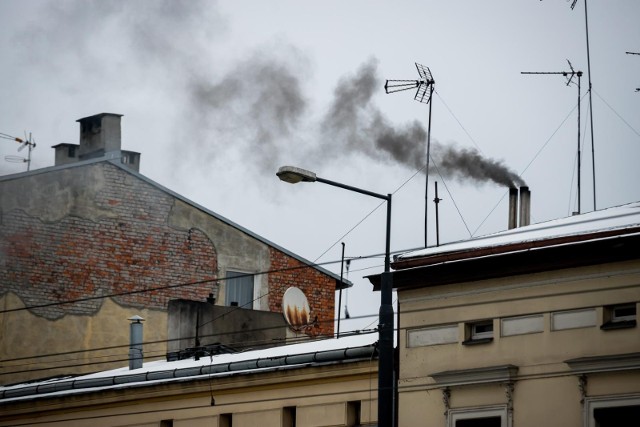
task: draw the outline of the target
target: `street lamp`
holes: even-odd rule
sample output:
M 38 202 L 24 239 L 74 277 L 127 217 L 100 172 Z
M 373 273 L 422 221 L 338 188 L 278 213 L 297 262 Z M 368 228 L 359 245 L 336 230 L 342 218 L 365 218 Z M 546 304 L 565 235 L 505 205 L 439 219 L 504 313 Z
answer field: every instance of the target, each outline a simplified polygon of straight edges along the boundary
M 333 181 L 318 177 L 314 172 L 291 166 L 282 166 L 276 174 L 280 180 L 293 184 L 301 182 L 319 182 L 359 193 L 380 199 L 385 200 L 387 204 L 385 257 L 384 272 L 381 276 L 381 302 L 379 312 L 379 338 L 378 347 L 379 357 L 378 380 L 378 426 L 391 427 L 394 423 L 394 400 L 395 396 L 394 377 L 394 364 L 393 360 L 394 354 L 393 344 L 394 322 L 394 313 L 392 303 L 392 292 L 393 286 L 390 268 L 390 239 L 392 194 L 383 195 Z

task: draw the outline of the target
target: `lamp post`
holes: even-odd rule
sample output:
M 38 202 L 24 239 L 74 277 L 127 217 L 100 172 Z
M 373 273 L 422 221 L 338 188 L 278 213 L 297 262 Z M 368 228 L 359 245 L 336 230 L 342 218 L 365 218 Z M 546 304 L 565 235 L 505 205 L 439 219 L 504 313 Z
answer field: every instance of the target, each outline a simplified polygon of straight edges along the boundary
M 318 182 L 341 188 L 380 199 L 385 200 L 387 204 L 385 254 L 384 271 L 381 277 L 381 302 L 379 312 L 379 340 L 378 345 L 379 357 L 378 380 L 378 425 L 382 427 L 392 427 L 394 423 L 394 400 L 395 396 L 394 377 L 394 353 L 393 344 L 394 322 L 394 313 L 392 303 L 392 292 L 393 286 L 390 268 L 390 246 L 391 210 L 392 194 L 383 195 L 318 177 L 313 172 L 295 167 L 289 166 L 283 166 L 278 170 L 277 175 L 280 180 L 293 184 L 301 182 Z

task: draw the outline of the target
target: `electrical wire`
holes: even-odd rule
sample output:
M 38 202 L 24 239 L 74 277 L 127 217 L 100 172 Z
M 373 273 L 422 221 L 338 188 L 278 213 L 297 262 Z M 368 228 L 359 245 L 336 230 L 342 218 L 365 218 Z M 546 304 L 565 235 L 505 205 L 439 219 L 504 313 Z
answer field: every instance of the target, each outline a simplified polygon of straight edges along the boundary
M 629 123 L 611 106 L 597 91 L 593 90 L 593 91 L 604 103 L 607 107 L 611 109 L 616 116 L 633 131 L 636 135 L 640 137 L 640 132 L 637 130 Z

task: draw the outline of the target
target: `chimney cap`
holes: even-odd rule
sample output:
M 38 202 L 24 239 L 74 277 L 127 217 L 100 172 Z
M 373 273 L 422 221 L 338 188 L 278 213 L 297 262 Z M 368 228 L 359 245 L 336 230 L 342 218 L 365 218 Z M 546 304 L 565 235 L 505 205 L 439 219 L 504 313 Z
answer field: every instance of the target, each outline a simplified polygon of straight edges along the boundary
M 131 322 L 139 323 L 145 320 L 145 319 L 138 315 L 135 315 L 127 319 L 128 320 L 133 321 Z
M 120 117 L 124 116 L 122 114 L 110 113 L 102 113 L 90 116 L 89 116 L 75 120 L 78 122 L 84 121 L 88 119 L 92 119 L 101 118 L 105 116 L 113 116 Z

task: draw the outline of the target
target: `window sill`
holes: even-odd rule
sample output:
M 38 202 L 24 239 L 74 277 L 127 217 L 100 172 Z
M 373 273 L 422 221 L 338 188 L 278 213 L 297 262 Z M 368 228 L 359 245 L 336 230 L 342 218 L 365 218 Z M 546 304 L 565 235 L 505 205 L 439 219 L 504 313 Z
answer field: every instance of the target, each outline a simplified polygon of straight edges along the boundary
M 632 328 L 636 327 L 636 320 L 626 320 L 628 321 L 608 322 L 603 324 L 600 328 L 602 330 L 612 330 L 623 329 Z
M 487 344 L 492 342 L 494 338 L 490 337 L 492 338 L 469 339 L 462 342 L 462 345 L 472 345 Z

